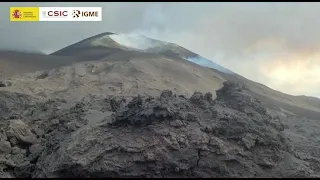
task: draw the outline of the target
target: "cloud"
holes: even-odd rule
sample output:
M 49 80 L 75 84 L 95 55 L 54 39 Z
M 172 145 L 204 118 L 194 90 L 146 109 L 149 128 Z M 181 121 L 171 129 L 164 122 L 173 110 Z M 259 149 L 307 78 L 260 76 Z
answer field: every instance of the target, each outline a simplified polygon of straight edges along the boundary
M 260 65 L 260 71 L 266 76 L 269 81 L 265 82 L 270 86 L 282 91 L 287 92 L 291 94 L 313 94 L 316 96 L 320 96 L 319 88 L 320 82 L 320 62 L 319 64 L 320 53 L 316 53 L 306 54 L 300 53 L 302 54 L 289 54 L 285 56 L 272 59 L 266 61 Z
M 161 3 L 157 2 L 141 3 L 75 3 L 46 3 L 34 2 L 32 3 L 0 3 L 0 33 L 0 48 L 8 48 L 20 50 L 39 50 L 48 52 L 56 50 L 98 33 L 109 31 L 108 32 L 142 34 L 157 39 L 176 43 L 193 51 L 227 68 L 252 80 L 260 82 L 280 91 L 296 95 L 304 94 L 314 96 L 320 96 L 319 68 L 320 62 L 318 53 L 320 48 L 320 25 L 317 20 L 320 15 L 320 3 L 289 3 L 265 3 L 261 2 L 235 3 L 197 3 L 193 2 L 177 3 Z M 103 6 L 103 22 L 52 22 L 30 23 L 15 23 L 9 22 L 9 6 Z

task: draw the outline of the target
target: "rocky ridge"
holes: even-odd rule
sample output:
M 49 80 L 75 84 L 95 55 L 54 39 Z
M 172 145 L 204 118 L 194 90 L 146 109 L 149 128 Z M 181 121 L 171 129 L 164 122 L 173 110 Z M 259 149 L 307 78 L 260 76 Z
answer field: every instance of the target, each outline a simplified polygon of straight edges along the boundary
M 279 119 L 270 116 L 258 100 L 251 96 L 248 88 L 238 83 L 227 81 L 221 89 L 217 91 L 217 98 L 213 101 L 211 93 L 196 92 L 189 98 L 182 95 L 177 95 L 168 90 L 162 92 L 160 97 L 143 96 L 139 95 L 134 97 L 111 96 L 103 97 L 90 95 L 75 103 L 70 103 L 62 99 L 53 99 L 41 101 L 33 97 L 18 93 L 0 92 L 0 177 L 31 177 L 35 178 L 82 177 L 312 177 L 314 173 L 307 162 L 299 159 L 289 141 L 283 134 L 284 126 Z

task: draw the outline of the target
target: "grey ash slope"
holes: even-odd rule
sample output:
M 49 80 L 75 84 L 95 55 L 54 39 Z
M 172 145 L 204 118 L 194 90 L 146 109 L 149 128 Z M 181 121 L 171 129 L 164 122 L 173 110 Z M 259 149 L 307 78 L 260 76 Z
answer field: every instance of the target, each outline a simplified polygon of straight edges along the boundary
M 294 96 L 283 93 L 272 89 L 264 85 L 247 79 L 239 75 L 233 74 L 234 75 L 225 74 L 221 74 L 225 79 L 237 82 L 244 84 L 250 88 L 255 97 L 259 98 L 264 100 L 266 106 L 272 109 L 280 111 L 280 108 L 286 109 L 289 111 L 295 112 L 295 114 L 320 120 L 320 99 L 314 97 L 300 96 Z
M 45 57 L 48 61 L 39 62 L 42 66 L 35 65 L 36 69 L 27 68 L 29 72 L 36 70 L 41 71 L 21 75 L 19 63 L 12 67 L 13 76 L 1 79 L 11 83 L 9 87 L 0 87 L 0 171 L 0 177 L 76 177 L 80 174 L 85 177 L 309 177 L 319 175 L 320 153 L 320 141 L 319 126 L 320 114 L 319 99 L 306 97 L 297 97 L 284 94 L 235 74 L 223 73 L 217 70 L 201 66 L 185 60 L 183 56 L 188 56 L 189 51 L 174 44 L 142 50 L 121 45 L 109 37 L 114 34 L 106 33 L 84 40 Z M 23 61 L 23 55 L 15 56 L 16 62 Z M 27 58 L 30 66 L 38 61 Z M 209 92 L 205 95 L 194 91 Z M 156 40 L 155 44 L 165 44 Z
M 63 55 L 61 56 L 70 55 L 75 55 L 88 57 L 90 55 L 98 54 L 94 58 L 103 56 L 103 54 L 107 52 L 111 49 L 120 49 L 128 51 L 136 51 L 153 54 L 158 54 L 165 55 L 172 58 L 181 58 L 206 67 L 210 67 L 216 69 L 220 71 L 229 73 L 233 73 L 233 72 L 199 55 L 176 44 L 162 41 L 146 37 L 147 36 L 127 35 L 121 35 L 113 33 L 108 32 L 97 35 L 83 40 L 79 42 L 62 49 L 56 52 L 52 53 L 52 55 Z
M 104 38 L 103 43 L 104 41 L 104 45 L 108 46 L 110 48 L 119 48 L 119 45 L 111 39 L 106 37 L 115 33 L 111 33 L 107 32 L 105 33 L 103 33 L 87 38 L 76 43 L 66 47 L 51 54 L 49 55 L 64 56 L 75 56 L 79 57 L 83 55 L 92 55 L 88 57 L 92 57 L 93 54 L 94 55 L 94 57 L 97 52 L 88 53 L 88 51 L 95 51 L 93 50 L 99 51 L 99 50 L 103 51 L 107 51 L 108 49 L 103 47 L 105 47 L 106 46 L 101 46 L 99 45 L 95 46 L 91 43 L 102 38 Z
M 220 88 L 224 79 L 216 72 L 211 70 L 187 61 L 179 57 L 156 53 L 141 51 L 123 46 L 116 43 L 109 37 L 109 33 L 90 38 L 75 44 L 53 54 L 55 56 L 60 55 L 60 57 L 82 57 L 88 60 L 71 65 L 53 69 L 47 71 L 14 76 L 9 79 L 13 86 L 1 88 L 4 90 L 28 93 L 26 94 L 41 96 L 48 98 L 62 96 L 71 100 L 76 98 L 80 99 L 89 93 L 116 95 L 134 95 L 138 94 L 157 95 L 163 90 L 167 89 L 171 89 L 175 92 L 190 96 L 195 91 L 211 92 L 215 95 L 215 90 Z
M 116 48 L 129 50 L 129 47 L 126 48 L 126 46 L 115 41 L 112 37 L 112 35 L 117 35 L 119 34 L 109 32 L 105 32 L 85 39 L 66 47 L 51 54 L 52 55 L 57 55 L 62 56 L 71 55 L 73 56 L 80 52 L 81 49 L 92 48 L 99 48 L 103 47 L 108 48 Z M 176 57 L 180 56 L 181 57 L 183 56 L 186 57 L 198 55 L 184 48 L 174 44 L 149 38 L 144 36 L 140 36 L 137 38 L 142 38 L 150 44 L 150 48 L 144 48 L 146 51 L 143 52 L 158 53 L 168 53 L 168 55 L 175 55 Z M 139 50 L 137 49 L 130 49 L 134 51 Z M 162 45 L 161 49 L 158 47 Z
M 5 51 L 0 51 L 0 78 L 2 78 L 9 77 L 14 75 L 27 73 L 55 68 L 56 68 L 72 64 L 73 63 L 79 62 L 84 59 L 80 58 L 67 57 L 55 56 L 50 56 L 42 54 L 25 52 Z
M 58 55 L 62 56 L 66 54 L 64 53 L 69 53 L 70 55 L 70 51 L 74 51 L 72 50 L 80 47 L 89 47 L 85 45 L 87 45 L 92 41 L 101 37 L 111 35 L 115 33 L 111 33 L 107 32 L 106 33 L 102 33 L 85 39 L 80 41 L 79 42 L 66 47 L 51 54 L 52 55 Z

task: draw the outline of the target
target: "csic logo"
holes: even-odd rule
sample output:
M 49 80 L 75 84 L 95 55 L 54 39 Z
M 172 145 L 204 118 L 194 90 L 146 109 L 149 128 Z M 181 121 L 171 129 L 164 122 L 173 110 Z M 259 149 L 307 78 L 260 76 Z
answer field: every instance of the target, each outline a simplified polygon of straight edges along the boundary
M 14 10 L 12 14 L 12 16 L 14 19 L 18 19 L 21 18 L 22 14 L 21 14 L 20 10 Z
M 98 11 L 87 11 L 73 10 L 73 18 L 86 17 L 98 17 Z
M 44 11 L 42 12 L 44 16 L 49 17 L 68 17 L 68 11 Z

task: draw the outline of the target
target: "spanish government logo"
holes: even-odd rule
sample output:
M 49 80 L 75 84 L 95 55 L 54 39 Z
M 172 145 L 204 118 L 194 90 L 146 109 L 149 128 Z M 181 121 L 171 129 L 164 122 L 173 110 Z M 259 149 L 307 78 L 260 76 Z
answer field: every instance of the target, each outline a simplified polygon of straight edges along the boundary
M 21 18 L 21 14 L 22 15 L 20 11 L 21 10 L 15 9 L 12 14 L 12 16 L 14 19 L 18 19 Z
M 10 21 L 39 21 L 39 7 L 10 7 Z

